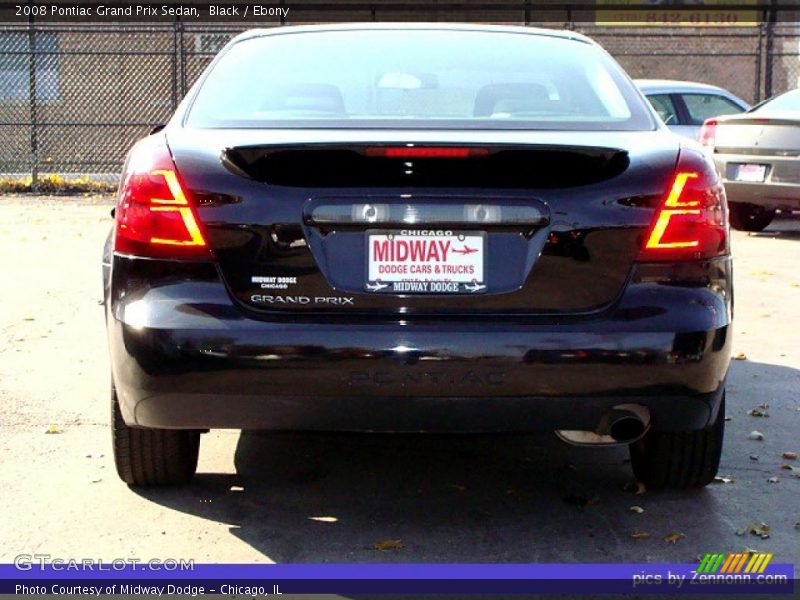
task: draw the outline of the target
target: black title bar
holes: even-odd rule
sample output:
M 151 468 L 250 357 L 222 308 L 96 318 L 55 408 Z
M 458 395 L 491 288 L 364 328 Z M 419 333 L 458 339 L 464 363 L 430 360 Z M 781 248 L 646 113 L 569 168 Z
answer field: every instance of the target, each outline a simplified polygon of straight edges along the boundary
M 691 26 L 755 25 L 765 22 L 800 22 L 800 0 L 732 0 L 723 4 L 694 4 L 692 0 L 674 0 L 667 4 L 652 4 L 645 0 L 574 0 L 570 2 L 527 0 L 501 2 L 469 1 L 432 3 L 428 0 L 389 0 L 326 2 L 281 0 L 200 2 L 191 1 L 133 2 L 108 1 L 74 2 L 63 0 L 10 2 L 2 0 L 0 4 L 0 23 L 170 23 L 178 21 L 186 23 L 300 24 L 309 22 L 392 21 L 483 21 L 517 23 L 562 23 L 575 22 Z

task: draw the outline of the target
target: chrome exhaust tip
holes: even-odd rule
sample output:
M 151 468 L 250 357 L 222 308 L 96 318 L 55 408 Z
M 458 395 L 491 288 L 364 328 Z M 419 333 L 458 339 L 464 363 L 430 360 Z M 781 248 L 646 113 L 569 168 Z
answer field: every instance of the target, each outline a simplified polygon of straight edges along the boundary
M 609 435 L 617 442 L 629 443 L 641 437 L 645 431 L 645 424 L 637 416 L 631 415 L 626 415 L 618 418 L 612 422 L 609 427 Z
M 594 431 L 582 430 L 557 430 L 556 435 L 565 442 L 575 445 L 584 446 L 609 445 L 626 445 L 639 440 L 647 433 L 650 425 L 650 413 L 646 407 L 634 404 L 625 404 L 612 407 L 609 411 L 604 414 Z

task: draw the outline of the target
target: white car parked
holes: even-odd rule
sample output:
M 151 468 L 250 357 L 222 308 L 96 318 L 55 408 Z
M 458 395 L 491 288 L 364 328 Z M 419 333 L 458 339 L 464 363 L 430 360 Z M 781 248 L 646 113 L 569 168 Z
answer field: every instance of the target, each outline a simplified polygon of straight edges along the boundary
M 723 88 L 701 83 L 669 80 L 636 79 L 635 83 L 648 99 L 667 126 L 676 133 L 696 140 L 702 125 L 706 119 L 722 115 L 737 114 L 745 111 L 750 107 L 748 103 Z

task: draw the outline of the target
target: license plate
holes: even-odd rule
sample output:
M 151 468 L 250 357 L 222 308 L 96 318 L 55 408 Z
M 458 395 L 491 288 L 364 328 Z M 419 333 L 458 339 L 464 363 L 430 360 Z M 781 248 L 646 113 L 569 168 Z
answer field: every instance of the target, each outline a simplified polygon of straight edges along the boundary
M 766 174 L 766 165 L 748 164 L 741 164 L 737 167 L 735 181 L 752 182 L 763 182 Z
M 415 229 L 394 231 L 368 231 L 366 236 L 367 244 L 367 257 L 365 291 L 373 293 L 416 294 L 473 294 L 485 292 L 485 232 Z

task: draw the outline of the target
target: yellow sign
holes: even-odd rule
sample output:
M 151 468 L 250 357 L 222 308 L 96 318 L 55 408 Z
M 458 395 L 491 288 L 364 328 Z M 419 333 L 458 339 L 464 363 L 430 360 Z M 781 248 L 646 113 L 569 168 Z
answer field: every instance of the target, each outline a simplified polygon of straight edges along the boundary
M 672 5 L 666 5 L 654 0 L 598 0 L 595 21 L 596 25 L 633 26 L 666 26 L 671 27 L 690 26 L 694 27 L 717 26 L 755 26 L 758 22 L 757 0 L 690 0 Z M 602 9 L 603 5 L 616 6 L 630 6 L 631 8 Z M 743 9 L 731 9 L 730 5 L 743 5 Z M 715 6 L 722 6 L 718 10 Z

